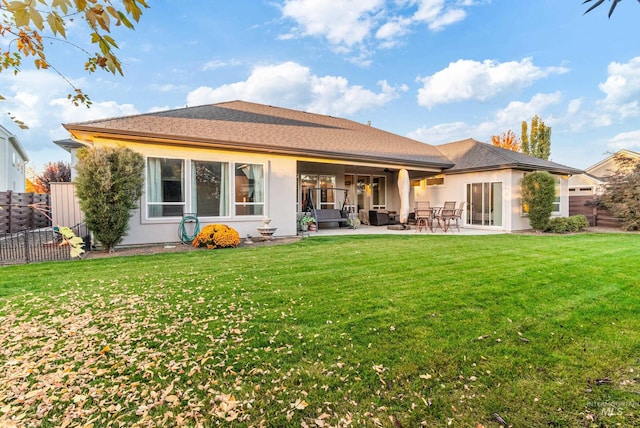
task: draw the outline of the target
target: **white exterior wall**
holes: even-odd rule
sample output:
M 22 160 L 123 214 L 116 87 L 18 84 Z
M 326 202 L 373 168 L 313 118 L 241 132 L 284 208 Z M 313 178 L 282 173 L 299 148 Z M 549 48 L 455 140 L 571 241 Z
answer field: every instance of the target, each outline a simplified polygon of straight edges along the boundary
M 463 174 L 445 175 L 444 184 L 437 186 L 426 186 L 424 179 L 419 187 L 414 187 L 414 200 L 429 201 L 432 206 L 442 206 L 445 201 L 454 201 L 458 202 L 467 200 L 466 190 L 467 184 L 486 182 L 502 182 L 502 226 L 484 226 L 467 224 L 466 205 L 461 224 L 468 228 L 474 228 L 510 231 L 526 230 L 531 228 L 528 217 L 522 213 L 521 182 L 525 172 L 514 170 L 496 170 Z M 560 180 L 560 212 L 552 214 L 552 216 L 569 216 L 568 185 L 568 176 L 558 176 Z
M 16 137 L 7 132 L 4 128 L 0 127 L 0 191 L 5 191 L 9 190 L 21 193 L 26 192 L 26 162 L 28 161 L 16 146 L 17 142 Z
M 199 149 L 165 146 L 152 146 L 127 142 L 125 146 L 147 157 L 153 157 L 207 161 L 263 164 L 265 173 L 265 214 L 272 219 L 270 225 L 278 228 L 273 236 L 293 236 L 297 234 L 296 211 L 296 159 L 290 158 L 247 153 L 216 151 L 207 148 Z M 129 230 L 121 245 L 136 245 L 156 243 L 170 243 L 179 242 L 179 226 L 182 218 L 147 218 L 145 206 L 146 195 L 143 194 L 138 209 L 134 211 L 129 223 Z M 199 218 L 200 228 L 213 223 L 222 223 L 234 228 L 239 233 L 241 238 L 261 236 L 255 227 L 263 226 L 263 216 L 228 216 L 215 218 Z M 230 189 L 230 203 L 233 203 L 233 189 Z M 186 194 L 188 206 L 190 195 Z M 108 141 L 105 146 L 115 144 Z

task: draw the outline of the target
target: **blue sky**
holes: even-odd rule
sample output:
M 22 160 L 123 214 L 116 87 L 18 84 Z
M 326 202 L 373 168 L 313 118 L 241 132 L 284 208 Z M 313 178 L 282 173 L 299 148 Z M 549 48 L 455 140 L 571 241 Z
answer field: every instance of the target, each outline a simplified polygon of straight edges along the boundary
M 512 129 L 519 137 L 521 122 L 538 114 L 552 129 L 551 160 L 583 169 L 622 148 L 640 151 L 640 30 L 640 4 L 630 1 L 620 3 L 611 19 L 607 19 L 608 2 L 586 15 L 582 0 L 249 0 L 237 1 L 151 0 L 135 31 L 115 30 L 125 77 L 100 72 L 90 75 L 83 71 L 84 57 L 69 45 L 53 42 L 48 59 L 68 78 L 90 95 L 94 105 L 89 109 L 71 106 L 65 97 L 71 90 L 57 74 L 24 68 L 21 74 L 0 73 L 0 93 L 8 99 L 0 103 L 1 125 L 17 135 L 37 170 L 48 161 L 69 160 L 69 155 L 51 142 L 68 136 L 60 124 L 239 99 L 343 117 L 436 145 L 468 138 L 489 142 L 491 136 Z M 88 49 L 85 28 L 73 22 L 68 30 L 69 40 Z M 8 111 L 23 120 L 31 129 L 22 132 L 7 116 Z

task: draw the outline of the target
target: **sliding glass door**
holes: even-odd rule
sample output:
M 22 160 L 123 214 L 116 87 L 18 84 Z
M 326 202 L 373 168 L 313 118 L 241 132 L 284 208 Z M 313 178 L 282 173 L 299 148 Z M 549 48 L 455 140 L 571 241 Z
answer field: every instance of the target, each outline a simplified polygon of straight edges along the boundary
M 502 182 L 482 182 L 480 183 L 473 183 L 467 184 L 467 213 L 466 223 L 472 225 L 495 226 L 502 226 Z

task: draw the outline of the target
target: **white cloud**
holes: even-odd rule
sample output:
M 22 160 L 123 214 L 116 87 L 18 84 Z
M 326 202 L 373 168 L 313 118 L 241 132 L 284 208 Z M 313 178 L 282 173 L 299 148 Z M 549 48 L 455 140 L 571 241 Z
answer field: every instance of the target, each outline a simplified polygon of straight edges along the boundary
M 303 36 L 325 37 L 332 45 L 350 48 L 363 42 L 365 38 L 369 35 L 374 27 L 374 15 L 379 12 L 384 5 L 384 0 L 334 0 L 330 1 L 322 0 L 286 0 L 282 9 L 283 16 L 294 20 L 298 26 L 293 32 Z
M 479 62 L 471 60 L 459 60 L 432 75 L 417 79 L 424 85 L 418 92 L 418 103 L 430 109 L 437 105 L 468 100 L 485 101 L 506 91 L 529 86 L 537 80 L 553 74 L 561 74 L 569 71 L 563 67 L 552 67 L 542 68 L 534 65 L 531 58 L 524 58 L 523 60 L 500 63 L 490 60 Z
M 393 42 L 393 40 L 406 34 L 410 31 L 410 27 L 412 20 L 408 18 L 393 18 L 379 27 L 374 35 L 378 39 L 384 39 Z
M 317 76 L 312 74 L 309 68 L 294 62 L 288 62 L 280 64 L 256 67 L 246 80 L 220 86 L 215 88 L 201 86 L 187 94 L 187 105 L 198 105 L 238 99 L 260 103 L 277 105 L 285 107 L 310 111 L 321 114 L 348 115 L 363 110 L 380 107 L 398 97 L 399 93 L 407 90 L 406 86 L 393 87 L 385 81 L 378 82 L 381 88 L 380 92 L 375 92 L 358 85 L 350 85 L 346 78 L 338 76 Z
M 284 41 L 297 37 L 318 37 L 326 39 L 336 52 L 343 54 L 351 54 L 355 50 L 360 51 L 360 56 L 369 55 L 377 48 L 390 48 L 398 45 L 403 37 L 410 33 L 418 26 L 425 25 L 432 31 L 439 31 L 450 25 L 463 20 L 467 15 L 464 9 L 472 6 L 478 3 L 468 0 L 459 1 L 443 0 L 319 0 L 285 0 L 281 9 L 283 17 L 296 23 L 290 32 L 280 36 Z M 357 62 L 367 64 L 361 57 Z
M 55 119 L 62 123 L 82 122 L 92 120 L 132 115 L 139 114 L 138 110 L 131 104 L 119 104 L 114 101 L 108 101 L 94 102 L 89 108 L 73 106 L 66 98 L 59 98 L 50 101 L 49 105 L 56 108 Z
M 57 74 L 44 70 L 30 70 L 14 75 L 10 73 L 0 73 L 1 94 L 7 99 L 0 102 L 0 107 L 3 113 L 9 112 L 27 125 L 30 129 L 14 131 L 36 168 L 51 160 L 64 159 L 65 153 L 52 144 L 53 140 L 66 138 L 68 134 L 61 125 L 63 123 L 84 121 L 98 118 L 111 117 L 137 113 L 136 109 L 130 104 L 121 105 L 113 101 L 98 101 L 94 99 L 90 109 L 83 106 L 74 106 L 65 96 L 74 90 Z M 90 94 L 91 90 L 83 79 L 73 81 L 77 85 Z M 4 113 L 2 119 L 3 126 L 13 130 L 15 127 Z M 57 153 L 56 157 L 52 158 L 52 153 Z
M 466 12 L 462 9 L 455 7 L 448 6 L 444 0 L 421 0 L 417 2 L 418 4 L 418 9 L 411 19 L 415 22 L 427 24 L 428 28 L 433 31 L 438 31 L 449 25 L 463 20 L 466 16 Z
M 536 94 L 527 102 L 515 101 L 510 103 L 504 108 L 495 112 L 493 116 L 486 121 L 475 124 L 470 124 L 463 122 L 446 123 L 431 127 L 421 127 L 409 133 L 409 137 L 432 144 L 443 144 L 468 138 L 472 138 L 482 141 L 489 142 L 492 135 L 498 135 L 509 129 L 520 136 L 522 120 L 529 122 L 532 117 L 537 114 L 543 118 L 546 124 L 550 126 L 553 122 L 553 118 L 544 117 L 544 111 L 550 107 L 559 104 L 563 99 L 559 92 L 549 94 Z
M 430 144 L 435 145 L 443 144 L 468 138 L 473 138 L 474 134 L 473 127 L 463 122 L 454 122 L 441 124 L 431 127 L 421 127 L 408 133 L 408 137 L 414 139 Z
M 640 95 L 640 57 L 635 57 L 625 64 L 623 63 L 613 62 L 609 64 L 608 69 L 609 76 L 605 82 L 600 84 L 599 87 L 606 95 L 606 102 L 614 104 L 618 104 L 633 99 L 637 99 Z
M 609 64 L 608 69 L 609 76 L 605 82 L 600 84 L 598 88 L 606 94 L 606 98 L 599 103 L 604 110 L 623 119 L 640 116 L 640 104 L 638 100 L 640 97 L 640 57 L 635 57 L 627 63 L 621 63 L 613 62 Z
M 233 66 L 237 66 L 241 64 L 241 60 L 233 59 L 229 61 L 217 60 L 213 60 L 206 62 L 202 68 L 203 71 L 214 70 L 226 67 Z
M 172 84 L 153 84 L 149 87 L 154 91 L 161 92 L 170 92 L 176 89 L 177 87 L 176 85 Z
M 548 94 L 537 94 L 533 96 L 529 102 L 514 101 L 509 103 L 505 108 L 496 112 L 494 122 L 497 128 L 510 127 L 513 131 L 515 126 L 518 130 L 523 119 L 528 121 L 536 114 L 542 117 L 542 113 L 548 108 L 554 105 L 558 105 L 562 100 L 562 96 L 560 92 L 555 92 Z M 549 119 L 544 121 L 548 125 Z
M 626 132 L 615 135 L 607 144 L 608 148 L 612 151 L 617 151 L 623 149 L 635 150 L 637 151 L 640 147 L 640 129 L 634 131 Z
M 569 115 L 573 115 L 579 113 L 582 107 L 584 100 L 584 98 L 578 98 L 570 101 L 568 105 L 567 112 Z

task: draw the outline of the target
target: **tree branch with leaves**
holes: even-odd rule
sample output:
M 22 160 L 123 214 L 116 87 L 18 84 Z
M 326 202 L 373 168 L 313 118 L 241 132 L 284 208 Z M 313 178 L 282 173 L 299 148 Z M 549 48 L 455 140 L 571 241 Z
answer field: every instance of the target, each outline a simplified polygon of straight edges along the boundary
M 500 135 L 495 135 L 491 136 L 491 140 L 493 145 L 499 147 L 516 152 L 520 152 L 521 148 L 521 140 L 515 136 L 515 133 L 510 129 L 504 133 Z
M 604 0 L 595 0 L 595 3 L 592 4 L 584 13 L 584 14 L 588 13 L 598 7 L 604 3 Z M 611 6 L 608 13 L 608 18 L 610 18 L 617 6 L 622 0 L 613 0 L 611 4 Z M 591 3 L 594 0 L 583 0 L 583 4 Z M 640 0 L 636 0 L 639 2 L 640 4 Z
M 109 35 L 113 26 L 123 26 L 132 30 L 141 17 L 143 9 L 148 7 L 145 0 L 121 0 L 123 10 L 114 7 L 111 0 L 34 0 L 14 1 L 0 0 L 0 37 L 8 40 L 6 47 L 0 48 L 0 71 L 11 71 L 15 74 L 19 74 L 25 58 L 33 58 L 33 64 L 37 70 L 52 69 L 71 86 L 72 90 L 68 97 L 74 105 L 91 106 L 90 98 L 59 71 L 47 56 L 46 46 L 42 41 L 48 39 L 68 43 L 86 54 L 85 70 L 92 73 L 100 69 L 116 74 L 123 75 L 121 62 L 115 53 L 118 48 L 116 40 Z M 93 54 L 88 50 L 67 41 L 67 26 L 69 22 L 75 21 L 78 16 L 90 29 L 90 42 L 98 48 Z M 28 127 L 17 118 L 9 115 L 22 129 Z M 0 100 L 5 99 L 0 93 Z

